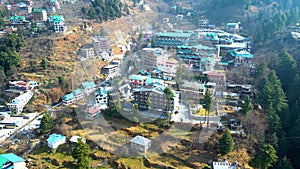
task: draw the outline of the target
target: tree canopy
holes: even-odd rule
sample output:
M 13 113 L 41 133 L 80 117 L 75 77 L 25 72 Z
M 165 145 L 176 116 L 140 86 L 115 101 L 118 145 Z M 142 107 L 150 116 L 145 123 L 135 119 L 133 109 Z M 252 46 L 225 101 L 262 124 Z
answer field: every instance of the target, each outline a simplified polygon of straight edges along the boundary
M 50 131 L 53 127 L 53 120 L 48 111 L 46 111 L 41 120 L 40 127 L 42 133 L 45 133 Z
M 234 144 L 233 139 L 228 129 L 226 129 L 219 140 L 219 152 L 223 155 L 227 154 L 233 150 L 233 148 Z
M 90 167 L 90 161 L 89 159 L 90 149 L 88 145 L 81 140 L 83 139 L 78 139 L 78 141 L 75 146 L 72 152 L 72 155 L 75 160 L 76 160 L 75 164 L 77 169 L 89 169 Z

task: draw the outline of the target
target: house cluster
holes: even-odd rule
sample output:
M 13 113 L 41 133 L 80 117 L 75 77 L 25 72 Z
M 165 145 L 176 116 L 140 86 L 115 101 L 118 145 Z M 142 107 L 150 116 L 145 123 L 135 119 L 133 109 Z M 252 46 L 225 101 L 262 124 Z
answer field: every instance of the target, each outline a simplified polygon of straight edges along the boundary
M 241 36 L 235 33 L 237 31 L 229 31 L 233 33 L 229 33 L 221 30 L 213 29 L 207 29 L 189 30 L 178 30 L 158 33 L 155 35 L 155 41 L 154 46 L 164 48 L 172 48 L 177 50 L 177 56 L 190 66 L 193 71 L 197 71 L 204 72 L 208 71 L 210 72 L 214 71 L 215 66 L 237 66 L 243 63 L 250 65 L 252 62 L 253 56 L 250 52 L 250 43 L 249 39 Z M 239 30 L 239 23 L 228 23 L 226 29 L 227 30 Z
M 62 103 L 66 106 L 68 106 L 72 104 L 81 99 L 86 97 L 93 92 L 95 92 L 97 88 L 96 84 L 92 81 L 86 81 L 82 83 L 81 86 L 70 93 L 62 97 Z
M 21 26 L 29 28 L 31 28 L 34 30 L 38 28 L 45 28 L 47 27 L 57 33 L 63 33 L 67 31 L 67 27 L 65 24 L 64 17 L 61 15 L 54 15 L 55 12 L 60 9 L 60 4 L 58 0 L 48 0 L 48 1 L 44 3 L 42 7 L 38 6 L 39 7 L 35 7 L 33 2 L 30 0 L 25 0 L 27 1 L 22 1 L 15 4 L 6 4 L 7 9 L 13 13 L 15 15 L 11 15 L 8 19 L 7 25 L 10 26 L 17 27 Z M 32 24 L 35 23 L 36 25 Z
M 47 142 L 47 146 L 52 149 L 56 149 L 61 145 L 65 144 L 67 141 L 67 137 L 61 134 L 57 134 L 56 133 L 49 135 L 49 136 L 46 141 Z M 79 140 L 80 139 L 84 142 L 86 142 L 86 139 L 76 135 L 77 136 L 72 136 L 69 140 L 70 143 L 77 143 Z
M 35 81 L 9 81 L 7 90 L 4 91 L 9 92 L 16 93 L 18 96 L 13 99 L 6 105 L 1 106 L 0 112 L 5 112 L 11 115 L 17 115 L 21 113 L 26 105 L 30 100 L 33 96 L 36 89 L 37 91 L 39 84 L 39 83 Z

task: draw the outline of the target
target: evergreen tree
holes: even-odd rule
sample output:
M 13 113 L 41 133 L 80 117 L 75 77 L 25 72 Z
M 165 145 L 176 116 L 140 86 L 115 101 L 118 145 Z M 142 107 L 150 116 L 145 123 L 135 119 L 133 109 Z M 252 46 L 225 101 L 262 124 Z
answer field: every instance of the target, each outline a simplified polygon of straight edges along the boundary
M 2 67 L 0 67 L 0 96 L 4 90 L 6 78 L 6 76 Z
M 53 120 L 50 115 L 48 111 L 46 111 L 41 120 L 40 127 L 42 133 L 45 133 L 50 131 L 53 127 Z
M 289 54 L 285 48 L 281 51 L 279 58 L 280 57 L 279 65 L 277 66 L 277 70 L 278 76 L 280 80 L 282 85 L 282 89 L 286 92 L 288 93 L 288 88 L 289 84 L 293 83 L 294 80 L 296 75 L 296 62 L 293 57 Z
M 253 106 L 251 102 L 251 98 L 248 96 L 247 95 L 243 101 L 242 105 L 242 109 L 239 111 L 242 112 L 244 114 L 246 114 L 253 109 Z
M 289 159 L 285 156 L 274 166 L 274 169 L 293 169 L 293 167 Z
M 206 90 L 204 97 L 201 102 L 202 102 L 203 107 L 206 111 L 205 112 L 205 120 L 207 120 L 207 127 L 209 127 L 209 115 L 211 107 L 212 101 L 212 94 L 210 90 Z
M 223 155 L 225 155 L 232 151 L 233 149 L 234 144 L 233 139 L 228 129 L 226 129 L 219 140 L 219 152 Z
M 35 68 L 35 64 L 34 61 L 30 61 L 29 64 L 31 72 L 32 71 L 34 71 L 36 67 Z
M 274 149 L 272 145 L 268 144 L 263 144 L 255 154 L 253 159 L 249 162 L 250 166 L 257 168 L 266 169 L 269 167 L 271 167 L 277 160 L 276 150 Z
M 40 64 L 40 65 L 44 70 L 47 69 L 48 65 L 48 61 L 47 63 L 46 59 L 43 58 Z
M 165 95 L 167 102 L 165 106 L 166 107 L 165 110 L 165 114 L 168 120 L 169 123 L 170 119 L 170 115 L 169 112 L 171 108 L 170 107 L 171 103 L 170 103 L 173 98 L 174 98 L 174 94 L 172 90 L 168 87 L 166 87 L 163 91 Z
M 90 167 L 90 162 L 89 158 L 90 150 L 89 146 L 80 139 L 78 139 L 78 144 L 77 142 L 72 152 L 72 155 L 75 160 L 76 160 L 75 164 L 77 169 L 89 169 Z

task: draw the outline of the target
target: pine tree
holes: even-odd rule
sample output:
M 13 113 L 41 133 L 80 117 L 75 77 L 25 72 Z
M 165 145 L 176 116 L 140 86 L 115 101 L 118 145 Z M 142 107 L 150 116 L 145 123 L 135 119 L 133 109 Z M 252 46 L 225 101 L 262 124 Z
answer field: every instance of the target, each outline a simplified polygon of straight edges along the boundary
M 272 145 L 268 144 L 263 144 L 255 154 L 253 159 L 249 162 L 250 166 L 257 168 L 266 169 L 269 167 L 271 167 L 277 160 L 276 150 L 274 149 Z
M 53 127 L 53 120 L 50 115 L 48 111 L 46 111 L 41 120 L 40 127 L 42 133 L 45 133 L 50 131 Z
M 274 166 L 274 169 L 293 169 L 293 167 L 289 159 L 285 156 Z
M 247 95 L 243 101 L 242 105 L 242 109 L 239 111 L 242 112 L 244 114 L 246 114 L 253 109 L 253 106 L 251 102 L 251 98 L 248 96 Z
M 47 63 L 46 59 L 43 58 L 40 64 L 43 69 L 45 70 L 48 66 L 48 61 Z
M 219 140 L 219 152 L 223 155 L 225 155 L 232 151 L 233 149 L 234 144 L 233 139 L 228 129 L 226 129 Z
M 282 89 L 286 92 L 288 92 L 288 88 L 289 84 L 293 83 L 294 79 L 296 75 L 296 62 L 293 57 L 289 54 L 285 48 L 284 48 L 279 55 L 280 59 L 277 70 L 278 76 L 282 84 Z
M 89 146 L 80 139 L 78 139 L 78 144 L 77 142 L 72 152 L 72 155 L 73 157 L 76 161 L 76 168 L 79 169 L 89 169 L 90 167 L 90 162 L 89 158 L 90 150 Z

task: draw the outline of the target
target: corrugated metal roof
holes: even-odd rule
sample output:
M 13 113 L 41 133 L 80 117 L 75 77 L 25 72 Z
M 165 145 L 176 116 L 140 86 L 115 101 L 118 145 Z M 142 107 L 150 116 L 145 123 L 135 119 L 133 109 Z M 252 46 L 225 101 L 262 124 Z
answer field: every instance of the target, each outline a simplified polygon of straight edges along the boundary
M 14 163 L 19 162 L 23 162 L 26 160 L 12 153 L 7 153 L 9 154 L 1 154 L 0 157 L 0 163 L 4 161 L 3 158 Z

